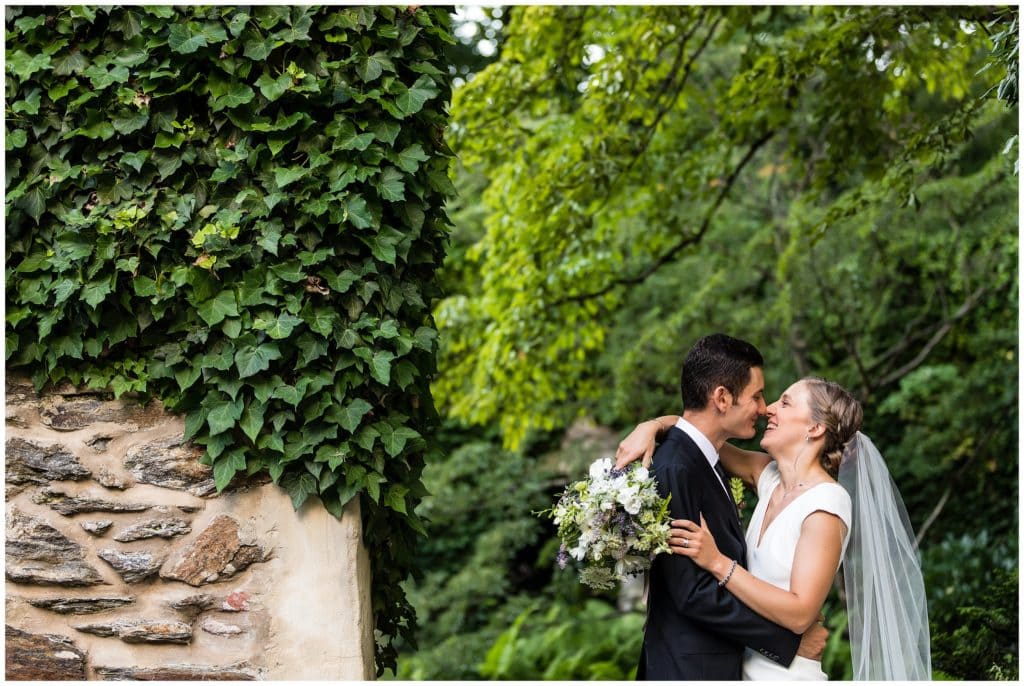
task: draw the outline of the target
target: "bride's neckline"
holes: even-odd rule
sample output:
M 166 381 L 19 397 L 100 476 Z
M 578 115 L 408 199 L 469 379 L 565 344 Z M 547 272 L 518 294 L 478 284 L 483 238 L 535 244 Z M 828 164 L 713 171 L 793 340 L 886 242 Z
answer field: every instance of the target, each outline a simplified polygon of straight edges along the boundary
M 777 489 L 782 486 L 781 477 L 779 482 L 774 485 L 766 500 L 760 524 L 760 529 L 758 539 L 755 545 L 755 549 L 759 549 L 768 530 L 782 515 L 787 510 L 800 498 L 822 485 L 833 484 L 837 482 L 831 480 L 823 481 L 813 484 L 794 497 L 776 513 L 770 522 L 767 519 L 767 514 L 771 499 Z

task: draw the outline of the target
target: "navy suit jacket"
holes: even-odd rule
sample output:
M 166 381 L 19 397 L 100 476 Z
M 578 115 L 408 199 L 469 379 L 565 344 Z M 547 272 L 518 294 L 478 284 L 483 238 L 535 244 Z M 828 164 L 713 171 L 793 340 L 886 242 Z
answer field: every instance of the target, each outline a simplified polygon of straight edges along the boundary
M 800 641 L 800 636 L 752 611 L 725 588 L 719 587 L 717 580 L 687 557 L 673 554 L 661 554 L 656 557 L 649 573 L 648 612 L 643 646 L 637 679 L 653 680 L 741 680 L 744 646 L 749 647 L 786 667 L 792 662 Z M 673 519 L 688 519 L 698 523 L 703 515 L 720 551 L 746 566 L 746 544 L 734 503 L 700 449 L 686 433 L 674 426 L 654 454 L 653 471 L 661 496 L 671 495 L 670 510 Z

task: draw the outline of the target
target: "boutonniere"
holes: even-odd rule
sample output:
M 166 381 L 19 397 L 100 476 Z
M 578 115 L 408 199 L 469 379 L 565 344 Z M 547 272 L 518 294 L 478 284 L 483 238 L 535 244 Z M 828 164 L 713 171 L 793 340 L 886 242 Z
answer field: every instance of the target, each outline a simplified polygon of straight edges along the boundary
M 738 509 L 741 510 L 745 507 L 744 495 L 745 497 L 745 487 L 743 481 L 737 477 L 732 477 L 729 481 L 730 490 L 734 501 Z

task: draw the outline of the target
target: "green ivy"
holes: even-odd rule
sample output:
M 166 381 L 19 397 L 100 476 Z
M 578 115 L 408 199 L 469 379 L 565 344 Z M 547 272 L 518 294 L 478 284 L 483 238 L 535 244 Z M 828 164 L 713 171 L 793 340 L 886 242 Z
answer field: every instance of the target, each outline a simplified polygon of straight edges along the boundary
M 362 7 L 51 7 L 6 8 L 6 356 L 9 368 L 29 371 L 38 387 L 65 379 L 92 387 L 153 395 L 186 417 L 186 437 L 203 446 L 219 490 L 236 478 L 266 472 L 289 493 L 296 508 L 314 496 L 335 516 L 358 494 L 372 563 L 378 671 L 396 666 L 395 638 L 411 639 L 416 617 L 399 584 L 414 570 L 411 548 L 424 528 L 414 509 L 424 492 L 420 478 L 424 462 L 437 448 L 431 436 L 437 420 L 428 384 L 435 370 L 437 335 L 430 311 L 449 225 L 443 205 L 453 190 L 447 173 L 452 154 L 444 141 L 450 86 L 441 50 L 449 42 L 447 13 L 442 8 Z

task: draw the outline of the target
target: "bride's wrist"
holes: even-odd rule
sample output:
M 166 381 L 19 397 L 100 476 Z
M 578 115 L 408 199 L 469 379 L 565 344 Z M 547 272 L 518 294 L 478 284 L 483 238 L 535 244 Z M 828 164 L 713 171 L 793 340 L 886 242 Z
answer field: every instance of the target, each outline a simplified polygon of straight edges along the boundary
M 720 553 L 711 565 L 709 570 L 716 579 L 716 580 L 721 581 L 725 578 L 729 571 L 733 561 L 731 559 Z

